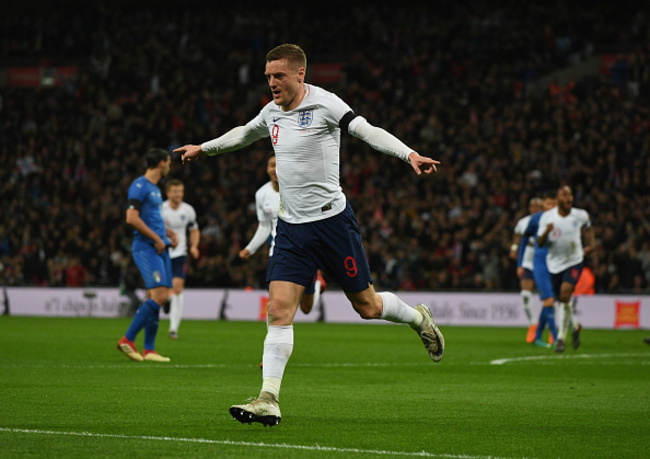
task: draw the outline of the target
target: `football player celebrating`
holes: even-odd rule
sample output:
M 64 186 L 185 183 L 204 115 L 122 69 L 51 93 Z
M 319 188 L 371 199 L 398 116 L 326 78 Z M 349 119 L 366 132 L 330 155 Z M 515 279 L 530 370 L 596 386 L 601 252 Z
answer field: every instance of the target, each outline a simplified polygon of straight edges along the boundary
M 579 279 L 583 266 L 584 255 L 591 253 L 595 246 L 595 238 L 588 212 L 582 209 L 572 207 L 573 199 L 571 188 L 563 185 L 557 192 L 557 206 L 545 212 L 540 218 L 537 241 L 540 247 L 548 246 L 547 263 L 548 269 L 552 276 L 553 287 L 555 296 L 564 312 L 564 316 L 561 322 L 555 347 L 555 352 L 563 352 L 565 348 L 565 341 L 569 326 L 573 325 L 574 332 L 573 336 L 575 348 L 579 343 L 579 333 L 581 328 L 573 314 L 571 300 L 575 286 Z M 583 248 L 582 238 L 584 233 L 588 244 Z
M 361 232 L 355 215 L 341 188 L 339 177 L 341 132 L 348 132 L 381 152 L 399 158 L 411 166 L 417 175 L 436 172 L 438 161 L 420 155 L 385 130 L 373 126 L 364 118 L 358 115 L 339 97 L 319 87 L 305 83 L 306 55 L 298 45 L 286 44 L 272 49 L 266 56 L 265 74 L 273 98 L 253 120 L 201 145 L 186 145 L 174 151 L 183 153 L 183 162 L 195 160 L 207 154 L 212 156 L 242 148 L 259 139 L 270 137 L 276 155 L 280 197 L 274 254 L 266 276 L 269 283 L 268 326 L 263 355 L 263 380 L 259 397 L 250 403 L 232 406 L 229 413 L 242 423 L 258 422 L 275 426 L 281 419 L 278 399 L 282 378 L 293 348 L 293 319 L 305 290 L 319 267 L 340 283 L 354 309 L 365 319 L 379 319 L 408 324 L 418 333 L 431 359 L 436 363 L 443 357 L 444 339 L 433 320 L 430 309 L 422 304 L 412 307 L 390 292 L 375 292 L 368 262 L 361 240 Z

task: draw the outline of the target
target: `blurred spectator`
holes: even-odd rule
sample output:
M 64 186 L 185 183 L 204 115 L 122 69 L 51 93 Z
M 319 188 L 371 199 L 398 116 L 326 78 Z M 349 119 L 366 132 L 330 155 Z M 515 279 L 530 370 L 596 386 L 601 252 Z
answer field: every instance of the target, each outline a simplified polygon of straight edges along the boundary
M 68 287 L 81 287 L 86 285 L 86 281 L 87 273 L 86 269 L 82 266 L 79 257 L 74 256 L 70 261 L 65 269 L 65 285 Z
M 650 120 L 650 58 L 648 16 L 622 14 L 616 4 L 588 10 L 577 5 L 507 0 L 501 3 L 444 4 L 421 2 L 414 8 L 398 8 L 390 1 L 372 7 L 346 3 L 346 17 L 306 4 L 287 30 L 267 19 L 281 13 L 273 6 L 236 4 L 140 2 L 136 5 L 118 2 L 110 8 L 78 2 L 64 13 L 8 10 L 0 28 L 0 63 L 19 67 L 26 62 L 79 65 L 78 79 L 63 86 L 36 89 L 0 87 L 0 160 L 0 195 L 4 217 L 0 225 L 0 259 L 11 285 L 66 285 L 70 260 L 77 256 L 87 283 L 118 286 L 133 232 L 124 223 L 124 190 L 143 168 L 140 153 L 153 146 L 171 149 L 190 140 L 211 138 L 252 118 L 270 98 L 259 64 L 270 45 L 297 40 L 314 62 L 340 62 L 344 68 L 341 83 L 324 84 L 349 104 L 426 155 L 442 161 L 438 174 L 430 180 L 413 179 L 410 171 L 346 134 L 342 135 L 341 181 L 365 232 L 366 247 L 379 288 L 518 290 L 508 252 L 509 223 L 523 214 L 529 197 L 566 182 L 576 191 L 576 205 L 590 212 L 600 244 L 593 267 L 598 292 L 649 291 L 650 275 Z M 255 191 L 265 180 L 263 169 L 255 166 L 264 161 L 269 145 L 259 142 L 240 152 L 182 167 L 174 157 L 171 175 L 187 182 L 185 199 L 196 208 L 202 232 L 201 257 L 188 280 L 188 287 L 263 288 L 267 257 L 261 256 L 242 267 L 233 255 L 248 238 L 256 216 L 248 209 Z M 530 91 L 537 79 L 600 52 L 622 56 L 611 74 L 583 78 L 539 94 Z M 317 8 L 321 21 L 309 20 Z

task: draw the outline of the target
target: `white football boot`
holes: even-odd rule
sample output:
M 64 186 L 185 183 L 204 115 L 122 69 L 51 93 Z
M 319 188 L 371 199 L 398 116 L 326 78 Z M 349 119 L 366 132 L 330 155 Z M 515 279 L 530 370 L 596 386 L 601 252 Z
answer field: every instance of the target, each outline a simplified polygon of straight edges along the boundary
M 444 338 L 434 321 L 430 310 L 425 304 L 419 304 L 414 308 L 423 315 L 423 320 L 420 325 L 416 330 L 425 346 L 432 361 L 439 362 L 443 356 L 445 343 Z
M 232 405 L 229 410 L 234 419 L 242 423 L 252 424 L 253 422 L 257 422 L 267 426 L 273 427 L 281 422 L 281 416 L 278 399 L 272 394 L 268 392 L 262 392 L 258 399 L 252 399 L 249 403 L 242 405 Z

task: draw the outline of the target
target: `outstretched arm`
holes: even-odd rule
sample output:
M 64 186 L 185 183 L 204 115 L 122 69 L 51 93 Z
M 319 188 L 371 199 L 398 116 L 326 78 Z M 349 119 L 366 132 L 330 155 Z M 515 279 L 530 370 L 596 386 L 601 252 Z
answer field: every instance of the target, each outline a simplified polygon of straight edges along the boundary
M 381 128 L 373 126 L 363 117 L 358 116 L 349 123 L 348 131 L 354 136 L 364 141 L 376 150 L 389 155 L 397 157 L 411 164 L 411 166 L 419 176 L 421 173 L 430 174 L 437 171 L 437 166 L 441 162 L 420 155 L 407 146 L 393 135 Z
M 199 145 L 195 145 L 189 144 L 174 150 L 174 153 L 182 153 L 182 163 L 194 161 L 206 155 L 211 156 L 240 149 L 245 147 L 257 140 L 261 138 L 256 132 L 247 125 L 236 127 L 217 138 Z
M 248 259 L 252 255 L 259 249 L 272 233 L 272 221 L 260 221 L 253 237 L 246 247 L 240 251 L 239 257 L 243 259 Z

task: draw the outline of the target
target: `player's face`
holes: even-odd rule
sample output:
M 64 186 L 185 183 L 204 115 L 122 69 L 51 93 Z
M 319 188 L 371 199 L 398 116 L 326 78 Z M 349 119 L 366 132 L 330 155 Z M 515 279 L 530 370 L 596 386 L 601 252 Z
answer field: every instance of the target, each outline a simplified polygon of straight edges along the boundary
M 542 210 L 542 207 L 538 204 L 538 200 L 537 202 L 531 202 L 529 205 L 529 214 L 533 214 L 538 212 Z
M 276 170 L 276 159 L 274 156 L 269 158 L 267 165 L 267 172 L 272 182 L 277 183 L 278 180 Z
M 562 211 L 567 212 L 571 209 L 573 201 L 573 196 L 570 188 L 565 186 L 560 189 L 558 193 L 558 206 Z
M 272 94 L 274 103 L 282 107 L 284 111 L 292 110 L 300 104 L 301 98 L 297 97 L 303 89 L 303 84 L 305 72 L 305 67 L 298 67 L 294 64 L 290 63 L 286 58 L 278 60 L 267 62 L 265 74 Z
M 163 163 L 162 167 L 161 168 L 161 176 L 163 177 L 167 176 L 170 170 L 171 160 L 171 159 L 169 156 Z
M 167 196 L 169 200 L 175 204 L 179 204 L 182 202 L 184 195 L 184 186 L 180 185 L 170 186 L 168 193 L 167 191 Z

